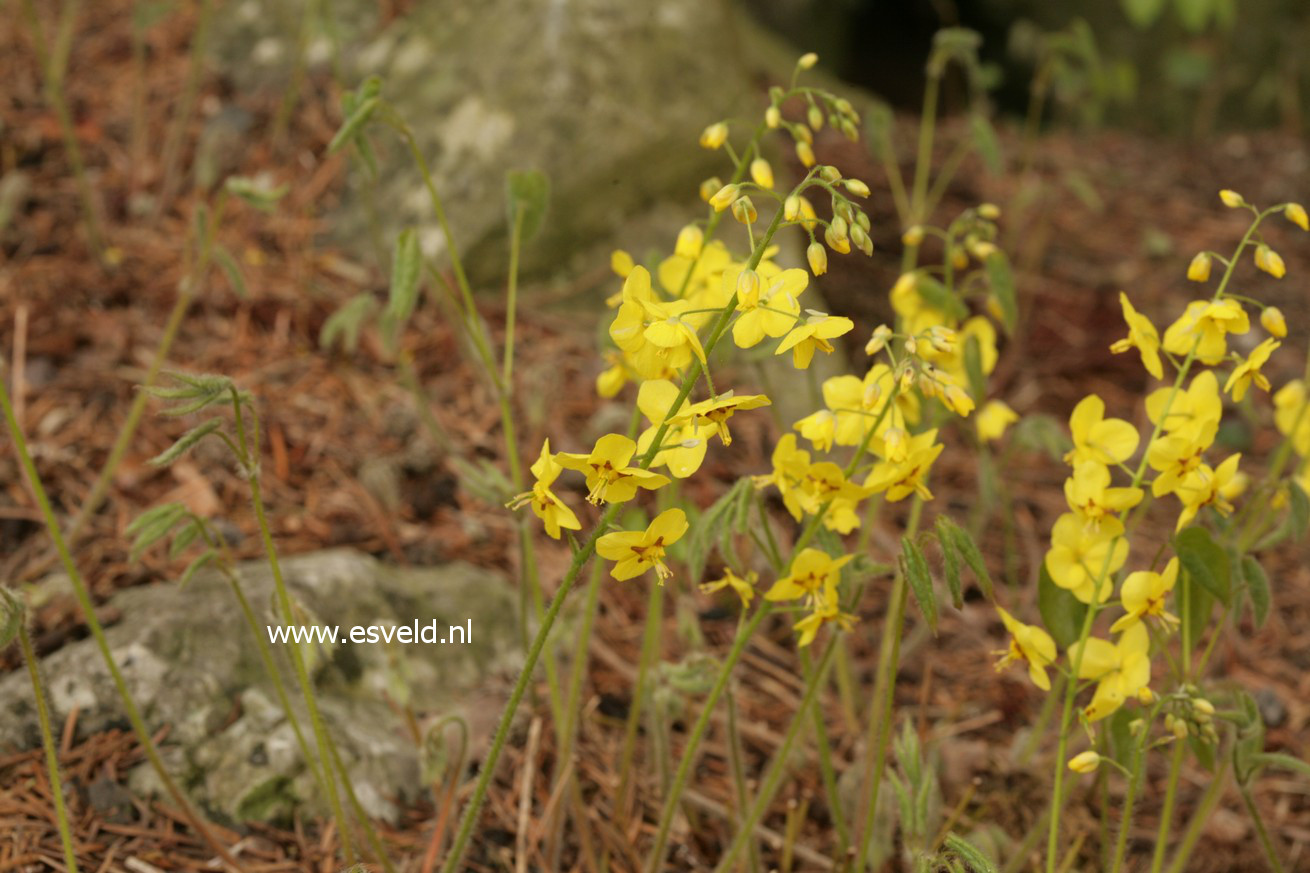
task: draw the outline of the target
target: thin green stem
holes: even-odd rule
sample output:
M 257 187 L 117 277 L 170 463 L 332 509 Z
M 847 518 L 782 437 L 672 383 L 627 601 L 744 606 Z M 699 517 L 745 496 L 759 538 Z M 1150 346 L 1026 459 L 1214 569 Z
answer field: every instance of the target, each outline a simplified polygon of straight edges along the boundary
M 1130 828 L 1135 809 L 1136 798 L 1145 773 L 1143 747 L 1149 735 L 1149 721 L 1142 721 L 1141 736 L 1132 743 L 1133 755 L 1130 765 L 1130 774 L 1124 800 L 1110 868 L 1111 873 L 1120 873 L 1125 859 L 1125 851 Z
M 1239 782 L 1239 791 L 1255 829 L 1270 868 L 1273 873 L 1284 873 L 1284 868 L 1259 810 L 1256 805 L 1249 786 Z
M 729 763 L 734 785 L 738 815 L 743 814 L 752 804 L 751 794 L 745 774 L 744 756 L 738 723 L 736 693 L 729 693 L 726 700 Z M 753 839 L 748 845 L 748 869 L 754 873 L 758 873 L 760 868 L 759 847 Z
M 1183 873 L 1192 852 L 1200 838 L 1212 812 L 1227 785 L 1228 767 L 1229 763 L 1228 756 L 1222 756 L 1218 766 L 1194 811 L 1188 826 L 1168 868 L 1166 873 Z
M 15 452 L 27 477 L 47 528 L 71 583 L 85 620 L 108 670 L 116 691 L 123 703 L 129 721 L 147 759 L 158 776 L 166 792 L 198 835 L 231 869 L 239 871 L 245 869 L 213 834 L 197 814 L 167 770 L 110 649 L 102 626 L 96 615 L 90 593 L 68 547 L 15 415 L 4 379 L 0 377 L 0 402 Z
M 71 829 L 63 794 L 63 784 L 60 775 L 57 752 L 45 690 L 41 677 L 37 657 L 25 618 L 20 618 L 18 636 L 23 657 L 28 669 L 35 699 L 50 788 L 67 869 L 71 873 L 77 873 L 78 867 L 73 846 Z
M 514 353 L 519 262 L 523 224 L 525 214 L 523 209 L 517 209 L 510 239 L 510 252 L 503 370 L 502 380 L 506 393 L 512 392 L 512 373 Z
M 1151 873 L 1158 873 L 1162 870 L 1168 843 L 1168 836 L 1171 827 L 1178 786 L 1186 745 L 1183 740 L 1175 740 L 1171 754 L 1164 802 L 1161 812 L 1159 828 L 1156 839 L 1155 849 L 1150 869 Z
M 174 194 L 177 183 L 182 145 L 186 130 L 191 120 L 200 85 L 209 33 L 213 18 L 214 0 L 200 0 L 200 6 L 191 44 L 189 67 L 182 93 L 168 130 L 162 152 L 162 180 L 155 211 L 157 215 L 165 209 Z
M 626 823 L 629 813 L 629 788 L 641 714 L 648 691 L 650 669 L 659 657 L 660 645 L 660 634 L 663 617 L 664 589 L 659 585 L 650 587 L 646 611 L 646 618 L 632 698 L 627 716 L 623 743 L 620 754 L 618 787 L 615 797 L 616 821 L 621 829 Z
M 812 716 L 821 777 L 829 809 L 829 814 L 837 836 L 836 855 L 842 855 L 851 843 L 850 831 L 841 805 L 836 774 L 832 759 L 832 753 L 826 724 L 821 707 L 812 707 Z M 801 661 L 807 682 L 819 684 L 823 678 L 812 667 L 807 649 L 801 649 Z M 844 650 L 845 638 L 841 635 L 835 635 L 829 646 L 834 656 Z

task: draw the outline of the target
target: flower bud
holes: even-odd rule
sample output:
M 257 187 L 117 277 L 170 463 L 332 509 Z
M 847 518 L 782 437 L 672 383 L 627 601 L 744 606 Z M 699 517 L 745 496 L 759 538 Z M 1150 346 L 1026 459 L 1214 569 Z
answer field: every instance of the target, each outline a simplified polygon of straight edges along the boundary
M 995 204 L 989 203 L 982 203 L 977 208 L 977 212 L 979 216 L 987 220 L 992 221 L 999 219 L 1001 212 L 999 208 Z
M 835 251 L 842 254 L 848 254 L 851 250 L 850 240 L 848 236 L 835 234 L 832 228 L 825 229 L 824 238 L 829 247 Z
M 1260 320 L 1261 324 L 1268 333 L 1277 338 L 1284 338 L 1287 334 L 1287 328 L 1284 316 L 1280 309 L 1274 306 L 1268 306 L 1261 313 Z
M 829 165 L 825 165 L 819 169 L 819 177 L 829 184 L 837 184 L 842 178 L 840 171 L 835 166 Z
M 859 131 L 856 123 L 847 118 L 841 118 L 838 124 L 838 127 L 842 134 L 851 142 L 857 142 L 859 138 Z
M 807 113 L 807 120 L 809 125 L 813 130 L 817 131 L 822 128 L 824 121 L 824 116 L 822 111 L 816 104 L 811 104 Z
M 871 193 L 866 183 L 858 179 L 846 179 L 844 183 L 847 190 L 858 197 L 867 198 Z
M 1245 200 L 1240 194 L 1230 189 L 1223 189 L 1218 193 L 1224 205 L 1230 208 L 1238 208 L 1245 205 Z
M 811 271 L 816 277 L 826 273 L 828 264 L 826 250 L 823 245 L 816 241 L 812 241 L 808 246 L 806 252 Z
M 861 252 L 867 257 L 871 257 L 874 249 L 873 242 L 866 232 L 856 243 Z M 863 230 L 858 224 L 854 230 Z
M 1193 706 L 1196 711 L 1207 716 L 1213 716 L 1216 710 L 1212 703 L 1207 698 L 1198 698 L 1193 701 Z
M 732 205 L 732 210 L 734 218 L 739 222 L 743 224 L 753 224 L 758 218 L 758 214 L 751 199 L 747 196 L 742 196 L 735 200 Z
M 1310 231 L 1310 217 L 1308 217 L 1305 207 L 1298 203 L 1289 203 L 1284 210 L 1285 216 L 1293 223 L 1299 227 L 1304 231 Z
M 757 157 L 750 163 L 750 174 L 754 182 L 761 187 L 767 189 L 772 190 L 774 186 L 774 175 L 770 165 L 766 159 Z
M 736 287 L 739 303 L 746 306 L 753 306 L 758 304 L 761 285 L 759 274 L 754 269 L 745 269 L 739 274 Z
M 784 202 L 784 220 L 789 222 L 797 220 L 801 212 L 801 198 L 797 195 L 791 195 L 786 198 Z
M 883 438 L 885 458 L 893 463 L 905 460 L 908 454 L 908 440 L 905 431 L 898 427 L 890 427 L 885 432 Z
M 701 134 L 699 140 L 701 147 L 708 149 L 718 149 L 726 142 L 728 135 L 728 127 L 726 123 L 722 122 L 717 122 L 706 127 Z
M 902 238 L 903 244 L 909 247 L 915 247 L 921 245 L 924 239 L 925 233 L 923 227 L 919 225 L 914 225 L 909 228 L 903 233 Z
M 1187 273 L 1187 278 L 1192 281 L 1200 282 L 1204 282 L 1208 281 L 1211 272 L 1212 258 L 1208 252 L 1200 252 L 1192 260 L 1189 265 Z
M 956 344 L 956 335 L 954 331 L 941 325 L 934 325 L 929 330 L 929 341 L 933 348 L 942 354 L 948 354 L 954 351 Z
M 790 125 L 789 130 L 797 142 L 803 142 L 812 145 L 814 141 L 813 135 L 808 126 L 802 124 Z
M 892 330 L 887 324 L 880 324 L 874 330 L 865 348 L 866 355 L 875 355 L 885 347 L 894 334 Z
M 913 356 L 918 354 L 918 343 L 916 337 L 910 336 L 905 339 L 904 348 L 906 354 Z
M 832 221 L 830 227 L 834 234 L 840 237 L 844 237 L 848 235 L 849 231 L 849 226 L 845 218 L 838 215 Z
M 1091 773 L 1098 769 L 1101 761 L 1101 757 L 1097 752 L 1089 750 L 1074 756 L 1068 762 L 1069 769 L 1080 774 L 1086 774 Z
M 770 129 L 776 129 L 780 126 L 781 120 L 781 114 L 778 106 L 771 106 L 766 110 L 765 117 L 766 126 Z
M 694 259 L 701 253 L 704 237 L 703 231 L 697 225 L 691 224 L 682 228 L 679 233 L 675 245 L 675 254 L 687 258 Z
M 813 52 L 809 52 L 802 55 L 799 59 L 797 63 L 798 68 L 802 70 L 808 70 L 813 68 L 816 64 L 818 60 L 818 55 Z
M 807 169 L 812 167 L 816 164 L 816 159 L 812 148 L 809 143 L 802 141 L 797 141 L 795 148 L 796 156 Z
M 709 202 L 715 193 L 719 191 L 723 186 L 721 180 L 717 177 L 710 177 L 701 183 L 699 189 L 699 195 L 703 201 Z
M 614 250 L 611 254 L 610 261 L 612 272 L 625 279 L 634 268 L 635 264 L 634 260 L 630 254 L 623 250 Z
M 1258 268 L 1277 278 L 1282 278 L 1286 272 L 1284 261 L 1278 253 L 1265 244 L 1260 244 L 1257 248 L 1255 254 L 1255 263 Z
M 978 241 L 971 247 L 971 251 L 974 257 L 980 261 L 984 261 L 999 251 L 998 247 L 989 241 Z
M 709 204 L 714 208 L 716 212 L 722 212 L 730 206 L 738 199 L 739 193 L 739 186 L 734 184 L 728 184 L 719 189 L 713 196 L 709 198 Z
M 869 236 L 858 223 L 850 228 L 849 235 L 854 245 L 862 251 L 864 251 L 866 244 L 872 243 Z
M 818 225 L 817 215 L 812 205 L 803 195 L 800 199 L 800 210 L 802 226 L 811 231 Z
M 855 212 L 856 223 L 867 232 L 871 232 L 871 222 L 867 214 L 861 210 L 856 209 Z

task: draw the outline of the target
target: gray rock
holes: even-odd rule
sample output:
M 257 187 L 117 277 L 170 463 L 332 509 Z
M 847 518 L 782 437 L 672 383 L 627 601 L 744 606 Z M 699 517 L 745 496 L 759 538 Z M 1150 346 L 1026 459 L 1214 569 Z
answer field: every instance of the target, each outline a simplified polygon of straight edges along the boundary
M 459 562 L 429 569 L 393 568 L 348 549 L 287 558 L 282 565 L 291 595 L 310 622 L 340 627 L 343 641 L 308 653 L 319 703 L 363 806 L 373 816 L 394 820 L 401 805 L 422 791 L 419 756 L 401 713 L 408 704 L 422 717 L 457 714 L 468 720 L 473 739 L 487 737 L 523 658 L 517 625 L 517 596 L 503 576 Z M 124 590 L 110 601 L 124 619 L 107 630 L 108 643 L 151 730 L 170 725 L 165 753 L 175 777 L 211 815 L 224 820 L 283 820 L 299 806 L 323 815 L 323 802 L 227 582 L 217 571 L 198 574 L 185 588 L 157 585 Z M 78 730 L 84 734 L 124 723 L 123 711 L 93 640 L 67 644 L 42 661 L 57 724 L 75 707 L 79 708 Z M 27 672 L 18 670 L 0 678 L 0 747 L 28 748 L 40 742 Z M 473 628 L 468 644 L 349 643 L 343 639 L 352 626 L 413 626 L 416 619 L 421 627 L 437 626 L 433 638 L 454 637 L 451 627 Z M 256 562 L 239 567 L 241 585 L 261 624 L 272 619 L 273 582 L 266 563 Z M 284 645 L 272 645 L 302 727 L 312 748 L 312 731 Z M 154 773 L 144 768 L 132 774 L 132 787 L 149 793 L 157 789 Z

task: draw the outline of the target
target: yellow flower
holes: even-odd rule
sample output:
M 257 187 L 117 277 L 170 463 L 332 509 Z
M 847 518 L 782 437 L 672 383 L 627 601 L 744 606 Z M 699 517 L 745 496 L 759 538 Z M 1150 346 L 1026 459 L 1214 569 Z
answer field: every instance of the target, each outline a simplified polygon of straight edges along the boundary
M 893 373 L 887 365 L 879 363 L 872 366 L 863 379 L 849 374 L 829 378 L 823 383 L 822 392 L 826 408 L 797 421 L 794 426 L 819 450 L 828 451 L 833 445 L 858 446 L 881 417 L 882 421 L 873 435 L 879 440 L 893 427 L 904 429 L 919 420 L 919 403 L 914 394 L 907 392 L 897 392 L 895 404 L 884 415 L 882 411 L 895 385 Z M 880 451 L 880 444 L 874 441 L 873 450 Z
M 823 624 L 836 623 L 841 630 L 848 631 L 853 629 L 856 615 L 840 612 L 837 595 L 835 590 L 826 593 L 821 601 L 811 613 L 794 624 L 793 629 L 801 633 L 797 644 L 802 649 L 812 643 Z
M 807 369 L 816 350 L 829 354 L 835 349 L 829 341 L 846 333 L 853 329 L 854 324 L 849 318 L 834 316 L 808 309 L 809 317 L 786 335 L 775 352 L 776 356 L 792 350 L 794 366 L 800 369 Z
M 656 269 L 656 276 L 660 285 L 670 297 L 696 301 L 697 308 L 723 308 L 730 296 L 730 292 L 725 294 L 722 288 L 722 276 L 733 264 L 732 254 L 721 241 L 715 240 L 705 243 L 702 238 L 698 254 L 692 255 L 685 253 L 688 243 L 680 232 L 679 238 L 683 252 L 676 249 L 674 253 L 660 262 Z
M 1073 475 L 1066 480 L 1064 490 L 1069 507 L 1089 525 L 1097 526 L 1106 519 L 1133 507 L 1140 503 L 1144 495 L 1140 488 L 1124 487 L 1110 487 L 1111 474 L 1108 468 L 1094 461 L 1083 461 L 1076 466 Z
M 1162 573 L 1139 571 L 1129 574 L 1122 584 L 1121 593 L 1122 604 L 1127 613 L 1111 625 L 1111 632 L 1120 633 L 1145 618 L 1155 618 L 1167 626 L 1178 625 L 1179 619 L 1166 610 L 1166 599 L 1176 585 L 1179 569 L 1179 560 L 1175 557 L 1170 560 Z
M 828 260 L 825 247 L 820 243 L 815 241 L 809 244 L 806 251 L 807 260 L 809 264 L 811 271 L 816 277 L 826 273 L 828 266 Z
M 1065 513 L 1058 518 L 1053 527 L 1051 537 L 1051 547 L 1046 554 L 1045 567 L 1056 585 L 1071 591 L 1082 603 L 1103 602 L 1110 594 L 1113 588 L 1112 577 L 1122 566 L 1126 560 L 1129 548 L 1127 540 L 1122 537 L 1123 525 L 1117 518 L 1106 518 L 1098 526 L 1088 526 L 1076 513 Z M 1101 578 L 1101 588 L 1097 591 L 1096 580 Z
M 647 328 L 652 318 L 661 317 L 651 312 L 662 313 L 651 289 L 650 274 L 644 267 L 634 266 L 625 280 L 622 291 L 622 301 L 609 330 L 610 337 L 624 353 L 627 360 L 642 378 L 657 378 L 667 370 L 680 370 L 690 363 L 694 347 L 683 337 L 671 346 L 658 345 L 647 338 Z M 669 330 L 657 334 L 666 339 Z
M 1296 453 L 1304 457 L 1310 455 L 1310 410 L 1305 410 L 1306 405 L 1310 400 L 1307 396 L 1306 384 L 1300 379 L 1289 382 L 1276 392 L 1273 399 L 1275 408 L 1275 424 L 1281 434 L 1290 438 Z
M 1170 435 L 1157 440 L 1149 448 L 1147 458 L 1149 464 L 1159 475 L 1152 481 L 1152 492 L 1154 497 L 1160 497 L 1177 491 L 1186 478 L 1202 465 L 1204 452 L 1209 444 L 1190 440 L 1182 436 Z M 1212 441 L 1215 431 L 1211 431 L 1209 436 Z
M 1225 392 L 1230 393 L 1235 402 L 1240 402 L 1252 383 L 1267 393 L 1270 389 L 1270 381 L 1260 370 L 1268 360 L 1273 351 L 1282 345 L 1276 340 L 1271 338 L 1265 340 L 1253 350 L 1247 360 L 1238 365 L 1228 379 L 1224 387 Z
M 728 419 L 738 410 L 748 410 L 770 405 L 770 399 L 764 395 L 755 395 L 736 397 L 731 390 L 724 394 L 692 405 L 676 417 L 675 422 L 692 421 L 696 424 L 710 426 L 719 436 L 725 446 L 731 444 L 731 437 L 727 424 Z
M 729 568 L 725 568 L 725 576 L 721 579 L 700 584 L 699 589 L 705 593 L 712 593 L 729 587 L 741 600 L 743 607 L 748 607 L 753 600 L 756 594 L 754 586 L 758 579 L 758 574 L 753 571 L 748 572 L 745 579 L 738 576 Z
M 705 366 L 706 356 L 697 332 L 704 315 L 687 315 L 688 311 L 700 308 L 692 300 L 675 300 L 668 303 L 644 302 L 648 320 L 643 332 L 645 340 L 668 354 L 688 348 Z
M 555 457 L 560 465 L 584 473 L 590 490 L 587 499 L 591 503 L 620 503 L 632 499 L 638 487 L 652 491 L 669 483 L 668 477 L 637 467 L 629 467 L 628 463 L 637 451 L 637 444 L 622 434 L 609 434 L 600 438 L 590 454 L 560 453 Z
M 737 283 L 738 299 L 736 309 L 740 314 L 732 327 L 733 342 L 740 348 L 746 349 L 757 345 L 766 336 L 777 338 L 786 335 L 796 322 L 800 312 L 798 298 L 808 285 L 808 274 L 802 269 L 786 269 L 771 280 L 766 291 L 757 283 L 752 294 L 749 287 L 742 293 L 741 281 Z M 726 282 L 734 273 L 730 269 L 724 273 Z
M 876 464 L 863 485 L 874 493 L 885 492 L 887 502 L 896 502 L 914 493 L 926 500 L 932 499 L 932 495 L 926 484 L 925 480 L 935 460 L 945 446 L 935 442 L 937 429 L 931 429 L 911 438 L 904 459 L 899 461 L 886 460 Z
M 652 467 L 666 467 L 675 478 L 687 478 L 699 469 L 706 453 L 708 440 L 714 431 L 712 427 L 697 425 L 688 420 L 677 424 L 671 422 L 663 437 L 662 447 L 653 460 Z M 638 392 L 637 406 L 651 425 L 638 438 L 637 449 L 643 454 L 649 450 L 660 425 L 667 417 L 676 418 L 686 410 L 687 400 L 677 410 L 671 409 L 679 393 L 678 387 L 668 380 L 656 379 L 643 382 Z
M 1148 395 L 1145 404 L 1148 417 L 1152 424 L 1160 424 L 1164 416 L 1162 427 L 1165 433 L 1182 437 L 1188 441 L 1208 448 L 1213 440 L 1222 414 L 1223 405 L 1219 390 L 1217 378 L 1212 371 L 1206 370 L 1194 377 L 1187 390 L 1174 394 L 1170 403 L 1173 388 L 1160 388 Z M 1167 417 L 1165 413 L 1165 404 L 1169 404 Z
M 1163 340 L 1163 349 L 1175 355 L 1186 356 L 1195 348 L 1196 358 L 1206 365 L 1212 366 L 1222 361 L 1227 351 L 1226 334 L 1245 334 L 1249 329 L 1249 318 L 1239 302 L 1230 298 L 1217 301 L 1191 301 L 1181 317 L 1166 329 Z
M 634 258 L 627 252 L 623 250 L 614 250 L 611 254 L 610 263 L 612 271 L 622 278 L 626 278 L 635 266 Z
M 596 552 L 604 559 L 616 562 L 611 571 L 612 577 L 620 581 L 630 579 L 642 574 L 653 567 L 657 574 L 657 579 L 660 585 L 673 574 L 663 562 L 666 548 L 679 540 L 689 527 L 684 511 L 678 508 L 672 508 L 657 515 L 644 531 L 625 531 L 606 534 L 597 541 Z
M 813 548 L 804 548 L 793 562 L 789 574 L 777 580 L 764 595 L 766 600 L 773 602 L 803 599 L 807 606 L 815 608 L 823 604 L 826 593 L 830 590 L 835 595 L 840 579 L 840 569 L 853 559 L 854 555 L 844 555 L 835 559 L 821 550 Z
M 1274 337 L 1284 339 L 1287 335 L 1287 327 L 1284 315 L 1278 307 L 1268 306 L 1261 312 L 1260 321 L 1263 328 Z
M 1122 463 L 1135 453 L 1140 439 L 1138 431 L 1125 420 L 1104 418 L 1105 403 L 1097 394 L 1086 396 L 1075 408 L 1070 419 L 1074 449 L 1067 453 L 1064 460 L 1072 465 L 1088 460 L 1107 465 Z
M 999 400 L 993 400 L 987 402 L 979 412 L 975 420 L 975 424 L 978 437 L 982 442 L 990 442 L 1000 439 L 1011 424 L 1019 420 L 1019 416 L 1007 404 Z
M 1230 498 L 1241 492 L 1242 483 L 1238 471 L 1240 453 L 1231 455 L 1216 468 L 1201 464 L 1183 480 L 1175 490 L 1175 494 L 1184 505 L 1175 530 L 1181 530 L 1195 517 L 1201 508 L 1210 506 L 1225 517 L 1234 510 Z
M 726 123 L 722 122 L 717 122 L 706 127 L 699 137 L 699 144 L 704 148 L 713 150 L 721 147 L 727 139 L 728 135 L 728 127 Z
M 1162 378 L 1163 370 L 1159 355 L 1159 334 L 1148 318 L 1135 310 L 1125 293 L 1121 292 L 1120 299 L 1125 320 L 1130 328 L 1128 337 L 1115 342 L 1110 348 L 1113 353 L 1123 353 L 1134 347 L 1139 350 L 1143 365 L 1149 373 L 1157 379 Z
M 1051 686 L 1046 670 L 1054 660 L 1057 653 L 1055 643 L 1048 633 L 1039 627 L 1022 623 L 998 605 L 997 610 L 1010 637 L 1009 648 L 996 654 L 1002 655 L 995 665 L 998 672 L 1021 660 L 1027 664 L 1029 677 L 1036 687 L 1048 692 Z
M 1082 774 L 1088 774 L 1094 772 L 1099 768 L 1102 758 L 1097 752 L 1089 750 L 1078 754 L 1073 757 L 1068 761 L 1067 765 L 1070 770 Z
M 542 520 L 547 534 L 556 540 L 560 538 L 562 528 L 580 531 L 581 525 L 574 512 L 551 491 L 550 487 L 562 471 L 562 466 L 552 457 L 548 439 L 543 444 L 539 458 L 530 468 L 536 480 L 531 491 L 516 495 L 506 506 L 511 509 L 517 509 L 526 504 L 530 504 L 533 512 Z
M 1190 263 L 1187 272 L 1187 278 L 1192 281 L 1199 282 L 1207 282 L 1211 274 L 1212 258 L 1208 252 L 1201 252 L 1196 255 Z
M 1089 721 L 1097 721 L 1115 712 L 1129 697 L 1138 697 L 1149 684 L 1151 676 L 1151 666 L 1149 658 L 1150 639 L 1145 626 L 1139 623 L 1126 629 L 1116 644 L 1097 638 L 1087 639 L 1079 659 L 1077 643 L 1069 651 L 1070 662 L 1079 662 L 1078 679 L 1094 680 L 1098 683 L 1091 702 L 1084 712 Z
M 806 513 L 817 514 L 826 503 L 842 500 L 857 502 L 874 493 L 866 487 L 862 488 L 847 480 L 841 468 L 835 462 L 823 461 L 809 465 L 800 481 L 800 492 L 797 498 L 799 505 Z
M 772 470 L 770 474 L 755 477 L 754 483 L 757 488 L 763 488 L 771 484 L 777 487 L 786 507 L 795 520 L 799 521 L 803 515 L 802 499 L 805 495 L 804 488 L 805 478 L 810 466 L 810 453 L 797 448 L 796 434 L 787 433 L 780 438 L 772 454 Z
M 700 255 L 704 241 L 704 233 L 698 225 L 691 224 L 684 226 L 679 232 L 675 244 L 675 254 L 684 258 L 693 259 Z
M 1256 266 L 1260 269 L 1276 278 L 1283 278 L 1286 272 L 1285 263 L 1278 253 L 1265 244 L 1260 244 L 1256 249 L 1254 257 Z
M 1305 207 L 1298 203 L 1288 203 L 1284 210 L 1285 216 L 1293 223 L 1304 231 L 1310 231 L 1310 217 L 1308 217 Z

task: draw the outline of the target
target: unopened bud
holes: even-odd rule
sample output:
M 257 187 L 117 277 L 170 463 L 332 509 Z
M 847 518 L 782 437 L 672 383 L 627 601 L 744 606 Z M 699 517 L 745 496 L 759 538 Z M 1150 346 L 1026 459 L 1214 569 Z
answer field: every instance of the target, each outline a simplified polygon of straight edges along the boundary
M 807 169 L 812 167 L 816 164 L 816 159 L 812 148 L 809 143 L 802 141 L 797 141 L 795 148 L 796 156 Z
M 835 234 L 833 227 L 829 227 L 824 234 L 824 238 L 829 247 L 838 253 L 845 254 L 849 253 L 851 249 L 850 240 L 848 236 Z
M 834 165 L 825 165 L 819 169 L 819 177 L 829 184 L 835 184 L 842 180 L 841 172 Z
M 798 68 L 804 70 L 808 70 L 814 67 L 818 60 L 818 55 L 813 52 L 802 54 L 797 63 Z
M 807 120 L 809 125 L 813 130 L 817 131 L 822 128 L 824 121 L 824 116 L 822 111 L 817 105 L 811 104 L 807 113 Z
M 806 252 L 811 271 L 816 277 L 822 275 L 827 272 L 828 261 L 826 251 L 823 245 L 816 241 L 812 241 L 808 246 Z
M 1280 255 L 1266 244 L 1260 244 L 1256 249 L 1254 258 L 1256 267 L 1277 278 L 1282 278 L 1286 272 L 1285 264 Z
M 721 180 L 717 177 L 710 177 L 701 183 L 699 189 L 700 198 L 704 201 L 709 202 L 712 198 L 723 186 Z
M 1216 710 L 1212 703 L 1208 699 L 1202 698 L 1193 699 L 1193 708 L 1198 714 L 1202 714 L 1208 717 L 1213 716 Z
M 675 254 L 688 258 L 695 258 L 700 254 L 704 238 L 703 232 L 697 225 L 687 225 L 680 230 L 675 245 Z
M 1097 752 L 1089 750 L 1076 755 L 1068 761 L 1068 766 L 1070 770 L 1082 774 L 1086 774 L 1091 773 L 1098 769 L 1101 761 L 1101 757 Z
M 1298 203 L 1289 203 L 1284 210 L 1285 216 L 1293 223 L 1299 227 L 1304 231 L 1310 231 L 1310 217 L 1308 217 L 1305 207 Z
M 887 344 L 894 334 L 892 330 L 887 324 L 880 324 L 874 330 L 870 339 L 866 345 L 865 350 L 866 354 L 870 355 L 874 355 L 881 351 Z
M 758 157 L 751 162 L 750 169 L 750 173 L 753 181 L 762 188 L 772 190 L 774 186 L 774 175 L 770 165 L 767 160 Z
M 1224 205 L 1230 208 L 1238 208 L 1245 205 L 1245 200 L 1240 194 L 1230 189 L 1224 189 L 1220 191 L 1219 195 Z
M 1261 324 L 1268 333 L 1277 338 L 1283 338 L 1287 336 L 1287 325 L 1282 312 L 1278 307 L 1268 306 L 1262 312 L 1260 318 Z
M 726 123 L 722 122 L 717 122 L 706 127 L 702 132 L 699 139 L 699 143 L 703 148 L 710 149 L 718 149 L 726 142 L 728 135 L 728 127 Z
M 980 217 L 990 221 L 995 221 L 1000 217 L 1001 213 L 1000 208 L 990 202 L 981 204 L 977 208 L 977 212 Z
M 910 355 L 917 355 L 918 351 L 918 345 L 917 338 L 913 336 L 910 336 L 906 338 L 904 346 L 905 352 Z
M 722 212 L 734 203 L 739 195 L 739 186 L 733 184 L 723 185 L 707 202 L 714 208 L 716 212 Z
M 858 197 L 867 198 L 871 193 L 866 183 L 858 179 L 853 178 L 845 180 L 844 184 L 847 190 Z
M 735 200 L 732 205 L 732 212 L 735 219 L 742 224 L 753 224 L 758 218 L 758 214 L 751 199 L 747 196 L 742 196 Z
M 740 303 L 746 306 L 753 306 L 758 304 L 761 285 L 759 274 L 754 269 L 745 269 L 739 274 L 736 287 L 736 291 Z
M 1192 281 L 1199 282 L 1207 282 L 1210 276 L 1212 260 L 1211 255 L 1207 252 L 1201 252 L 1196 255 L 1190 263 L 1187 272 L 1187 278 Z
M 914 247 L 921 245 L 924 239 L 925 233 L 923 227 L 919 225 L 914 225 L 907 229 L 902 236 L 902 241 L 905 246 Z
M 797 195 L 791 195 L 786 198 L 784 202 L 784 220 L 791 222 L 797 220 L 801 213 L 801 198 Z
M 765 117 L 765 122 L 767 127 L 771 129 L 777 129 L 781 122 L 781 114 L 778 106 L 771 106 L 766 110 Z

